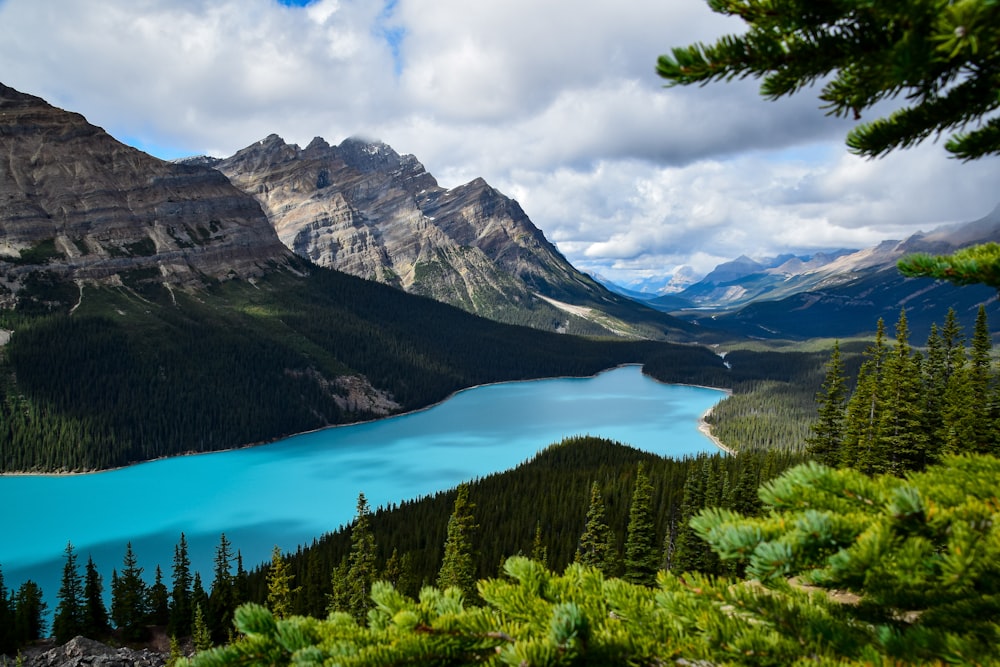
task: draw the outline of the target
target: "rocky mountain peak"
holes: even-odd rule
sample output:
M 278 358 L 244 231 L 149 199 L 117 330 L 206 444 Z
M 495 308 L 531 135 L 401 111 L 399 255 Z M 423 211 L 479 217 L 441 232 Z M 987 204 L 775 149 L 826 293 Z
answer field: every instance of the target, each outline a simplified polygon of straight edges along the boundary
M 86 281 L 121 283 L 152 281 L 182 287 L 202 285 L 205 280 L 254 277 L 290 260 L 290 255 L 279 242 L 258 204 L 213 169 L 202 166 L 165 162 L 120 143 L 80 115 L 55 108 L 39 98 L 0 85 L 0 148 L 7 158 L 0 164 L 0 298 L 6 306 L 15 303 L 28 277 L 38 271 L 83 285 Z
M 442 188 L 413 155 L 401 155 L 381 141 L 351 136 L 335 147 L 316 137 L 304 151 L 268 136 L 216 165 L 233 183 L 259 200 L 282 241 L 294 252 L 316 263 L 443 301 L 489 317 L 518 322 L 539 318 L 557 328 L 565 327 L 565 316 L 538 295 L 570 303 L 615 301 L 616 297 L 571 266 L 531 221 L 517 202 L 503 195 L 481 178 L 451 189 Z M 539 317 L 537 309 L 550 314 Z

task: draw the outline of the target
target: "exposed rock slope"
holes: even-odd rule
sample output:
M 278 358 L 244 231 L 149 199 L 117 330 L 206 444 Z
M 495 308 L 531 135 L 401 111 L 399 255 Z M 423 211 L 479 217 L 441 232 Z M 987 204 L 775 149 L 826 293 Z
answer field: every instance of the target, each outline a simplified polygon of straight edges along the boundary
M 0 84 L 0 300 L 9 307 L 32 274 L 44 267 L 46 274 L 79 281 L 155 281 L 182 287 L 230 277 L 252 277 L 288 260 L 290 255 L 277 238 L 258 204 L 210 168 L 168 163 L 124 145 L 78 115 L 53 107 L 43 100 Z
M 579 330 L 580 312 L 552 304 L 580 305 L 591 326 L 598 320 L 605 331 L 634 331 L 628 323 L 612 322 L 605 307 L 623 308 L 636 319 L 650 318 L 669 321 L 651 310 L 638 308 L 575 269 L 532 223 L 518 204 L 479 179 L 450 190 L 441 187 L 413 155 L 400 155 L 383 143 L 349 139 L 334 147 L 317 137 L 304 150 L 273 135 L 214 165 L 236 185 L 260 200 L 281 240 L 296 253 L 320 264 L 436 299 L 494 319 L 560 330 Z

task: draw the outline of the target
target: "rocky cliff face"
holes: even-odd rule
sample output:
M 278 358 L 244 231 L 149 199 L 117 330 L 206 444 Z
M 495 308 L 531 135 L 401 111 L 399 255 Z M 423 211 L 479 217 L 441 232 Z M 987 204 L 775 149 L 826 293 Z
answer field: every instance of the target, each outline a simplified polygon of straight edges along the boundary
M 479 179 L 450 190 L 442 188 L 413 155 L 400 155 L 383 143 L 349 139 L 334 147 L 317 137 L 304 150 L 273 135 L 214 165 L 236 185 L 259 200 L 283 243 L 298 254 L 320 264 L 446 302 L 486 316 L 517 322 L 517 316 L 503 317 L 502 312 L 522 308 L 549 308 L 536 295 L 577 303 L 607 298 L 607 290 L 573 268 L 536 228 L 518 204 Z
M 154 281 L 181 287 L 202 284 L 205 280 L 253 277 L 291 258 L 279 241 L 258 204 L 211 168 L 167 163 L 120 143 L 81 116 L 52 107 L 43 100 L 0 85 L 0 305 L 12 306 L 22 288 L 39 271 L 82 283 L 86 281 L 114 282 L 132 280 Z
M 22 664 L 27 667 L 165 667 L 168 655 L 146 649 L 136 650 L 122 647 L 116 648 L 82 637 L 76 637 L 63 645 L 45 649 L 30 648 L 21 653 L 20 658 L 11 656 L 7 662 L 0 660 L 0 664 Z

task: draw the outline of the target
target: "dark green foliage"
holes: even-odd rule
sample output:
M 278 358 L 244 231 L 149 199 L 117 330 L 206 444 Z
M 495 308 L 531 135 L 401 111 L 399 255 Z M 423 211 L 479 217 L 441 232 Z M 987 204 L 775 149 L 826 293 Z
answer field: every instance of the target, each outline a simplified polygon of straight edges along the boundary
M 848 135 L 847 144 L 857 154 L 874 157 L 919 143 L 931 136 L 954 132 L 944 146 L 956 156 L 966 160 L 1000 152 L 1000 126 L 993 112 L 1000 108 L 1000 55 L 988 46 L 1000 41 L 1000 4 L 987 0 L 949 3 L 921 0 L 893 3 L 805 3 L 797 1 L 713 0 L 709 3 L 715 12 L 737 16 L 747 23 L 747 33 L 722 37 L 714 44 L 674 48 L 671 56 L 660 56 L 657 70 L 672 86 L 748 77 L 762 78 L 761 92 L 768 100 L 790 95 L 814 83 L 822 82 L 821 100 L 830 114 L 860 119 L 862 113 L 885 100 L 900 97 L 910 103 L 887 116 L 857 125 Z
M 130 641 L 142 641 L 146 634 L 146 621 L 149 613 L 147 586 L 142 578 L 143 568 L 139 567 L 131 543 L 128 543 L 123 561 L 123 568 L 120 576 L 113 570 L 111 617 L 122 637 Z
M 339 610 L 348 612 L 357 619 L 363 619 L 371 607 L 370 592 L 378 572 L 375 536 L 372 531 L 370 507 L 363 493 L 358 496 L 355 520 L 351 528 L 351 550 L 347 560 L 346 581 L 340 585 L 346 585 L 346 607 Z
M 83 635 L 88 638 L 101 640 L 110 635 L 111 630 L 109 617 L 103 595 L 103 581 L 92 559 L 89 556 L 85 569 L 84 582 Z
M 577 436 L 545 449 L 533 459 L 512 470 L 469 482 L 469 501 L 475 503 L 477 516 L 490 516 L 489 530 L 478 531 L 474 576 L 481 578 L 497 574 L 497 564 L 514 554 L 531 551 L 537 524 L 542 523 L 550 568 L 564 568 L 575 560 L 582 532 L 587 524 L 588 502 L 595 481 L 599 486 L 616 561 L 623 555 L 637 465 L 643 461 L 652 490 L 651 500 L 656 566 L 660 563 L 661 547 L 672 525 L 679 526 L 679 513 L 685 482 L 691 473 L 711 470 L 718 487 L 715 497 L 725 506 L 754 507 L 757 485 L 804 459 L 802 454 L 785 451 L 748 450 L 737 456 L 707 455 L 678 460 L 664 458 L 603 439 Z M 405 594 L 417 596 L 421 586 L 435 583 L 441 567 L 441 546 L 446 541 L 448 521 L 454 509 L 457 493 L 455 489 L 376 511 L 369 516 L 379 572 L 384 573 L 393 555 L 406 566 L 397 588 Z M 315 600 L 315 586 L 304 582 L 319 581 L 324 595 L 332 590 L 331 610 L 346 610 L 349 584 L 347 559 L 352 552 L 352 530 L 347 528 L 324 536 L 286 557 L 297 582 L 303 582 L 295 603 L 296 613 L 326 617 L 326 605 Z M 267 596 L 266 569 L 249 572 L 249 600 L 264 604 Z
M 18 259 L 14 260 L 14 263 L 20 265 L 32 265 L 45 264 L 51 259 L 64 256 L 56 247 L 55 240 L 51 238 L 40 241 L 30 248 L 20 250 Z
M 14 622 L 13 633 L 15 645 L 21 646 L 46 636 L 46 623 L 47 605 L 44 601 L 41 588 L 34 581 L 28 580 L 21 584 L 13 597 L 13 612 Z
M 381 582 L 372 587 L 374 608 L 362 625 L 347 614 L 333 614 L 324 620 L 298 617 L 278 621 L 264 606 L 245 605 L 235 618 L 242 639 L 193 658 L 193 666 L 338 664 L 345 667 L 413 664 L 554 665 L 859 665 L 994 664 L 1000 633 L 1000 524 L 994 521 L 1000 461 L 989 456 L 955 457 L 904 480 L 889 475 L 873 478 L 851 470 L 836 470 L 812 462 L 792 469 L 760 490 L 771 511 L 755 520 L 718 508 L 702 511 L 692 523 L 722 559 L 746 561 L 755 581 L 660 572 L 655 589 L 605 577 L 596 569 L 573 563 L 560 576 L 521 556 L 507 559 L 503 577 L 479 581 L 483 607 L 464 606 L 459 594 L 426 587 L 415 600 Z M 827 595 L 825 590 L 854 592 L 856 599 Z
M 591 487 L 589 504 L 584 531 L 580 538 L 575 556 L 574 561 L 586 566 L 596 568 L 608 576 L 614 576 L 618 574 L 617 546 L 614 534 L 606 522 L 605 504 L 601 493 L 600 486 L 595 480 Z
M 1000 434 L 997 429 L 997 381 L 992 369 L 991 342 L 984 311 L 981 307 L 970 349 L 966 350 L 953 311 L 949 312 L 943 328 L 932 327 L 925 355 L 909 346 L 906 313 L 899 315 L 895 345 L 887 345 L 881 320 L 875 342 L 867 350 L 851 395 L 843 411 L 843 436 L 840 447 L 815 448 L 812 452 L 823 464 L 849 466 L 867 473 L 890 473 L 901 475 L 907 471 L 920 470 L 937 461 L 946 453 L 976 452 L 991 453 L 1000 450 Z M 820 419 L 814 426 L 814 433 L 829 431 L 837 419 L 836 410 L 823 404 Z
M 155 571 L 154 584 L 149 588 L 148 595 L 148 599 L 149 615 L 148 622 L 153 625 L 162 626 L 167 626 L 170 618 L 169 599 L 169 593 L 163 581 L 163 577 L 161 568 L 158 564 Z
M 657 538 L 652 513 L 652 487 L 646 473 L 644 464 L 640 462 L 636 468 L 635 481 L 630 506 L 624 553 L 624 579 L 634 584 L 648 586 L 654 585 L 660 560 L 658 549 L 660 542 Z
M 179 541 L 175 548 L 172 570 L 172 587 L 168 631 L 172 636 L 183 637 L 190 635 L 193 616 L 192 587 L 191 564 L 185 534 L 181 533 Z
M 625 362 L 656 362 L 658 379 L 706 384 L 726 373 L 720 359 L 707 349 L 662 343 L 589 340 L 493 323 L 444 305 L 342 274 L 313 268 L 307 280 L 276 273 L 252 286 L 236 280 L 218 284 L 197 295 L 135 292 L 139 289 L 86 287 L 82 296 L 76 284 L 68 284 L 56 314 L 4 313 L 5 327 L 16 329 L 0 363 L 0 470 L 96 470 L 193 450 L 208 451 L 265 441 L 325 426 L 379 416 L 364 406 L 349 410 L 339 394 L 337 377 L 362 377 L 396 401 L 399 412 L 429 405 L 464 387 L 496 381 L 591 374 Z M 49 313 L 48 300 L 40 300 L 38 313 Z M 71 317 L 65 313 L 80 299 Z
M 294 593 L 292 586 L 292 577 L 279 549 L 276 545 L 272 552 L 271 566 L 267 576 L 268 590 L 267 605 L 276 618 L 280 619 L 292 615 L 292 601 Z
M 818 419 L 810 429 L 811 433 L 806 442 L 808 453 L 818 461 L 830 465 L 838 465 L 841 459 L 844 434 L 844 411 L 848 395 L 848 390 L 838 340 L 834 345 L 827 367 L 827 374 L 820 392 L 816 398 L 818 405 Z
M 223 533 L 220 538 L 214 558 L 213 575 L 209 596 L 206 622 L 215 641 L 222 642 L 229 636 L 232 626 L 233 613 L 238 605 L 232 568 L 234 557 L 231 544 Z
M 8 592 L 4 580 L 2 569 L 0 569 L 0 655 L 13 653 L 17 648 L 16 639 L 14 635 L 14 619 L 13 598 L 8 596 Z
M 1000 244 L 992 242 L 962 249 L 950 255 L 941 255 L 933 256 L 922 252 L 906 256 L 898 262 L 898 269 L 904 275 L 910 277 L 928 277 L 940 280 L 945 280 L 960 285 L 968 285 L 982 283 L 1000 291 Z
M 453 587 L 457 588 L 466 600 L 476 600 L 475 581 L 475 534 L 478 527 L 473 512 L 476 506 L 469 499 L 469 485 L 464 483 L 458 486 L 453 511 L 448 521 L 442 564 L 437 577 L 437 586 L 442 589 Z
M 58 602 L 53 619 L 53 633 L 57 642 L 64 643 L 83 632 L 84 626 L 83 616 L 84 604 L 84 596 L 83 583 L 76 560 L 76 555 L 72 544 L 68 542 L 65 552 L 65 560 L 61 584 L 57 596 Z

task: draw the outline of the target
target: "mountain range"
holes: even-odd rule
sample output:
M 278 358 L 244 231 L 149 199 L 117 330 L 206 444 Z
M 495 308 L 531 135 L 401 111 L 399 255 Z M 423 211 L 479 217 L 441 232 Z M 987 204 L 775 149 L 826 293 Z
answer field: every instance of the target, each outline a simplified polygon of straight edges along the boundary
M 685 322 L 619 296 L 570 264 L 516 203 L 479 178 L 453 189 L 442 188 L 413 155 L 401 155 L 382 142 L 350 138 L 333 147 L 319 136 L 303 149 L 272 135 L 224 159 L 196 157 L 184 163 L 213 166 L 260 203 L 282 242 L 292 251 L 314 263 L 431 298 L 498 321 L 569 333 L 663 339 L 690 338 L 694 330 Z
M 1000 322 L 1000 308 L 995 290 L 979 285 L 959 287 L 942 281 L 904 278 L 895 267 L 899 259 L 911 253 L 947 254 L 966 246 L 1000 239 L 1000 206 L 979 220 L 943 226 L 927 233 L 921 232 L 902 240 L 887 240 L 867 249 L 827 251 L 804 256 L 786 255 L 760 260 L 744 256 L 721 264 L 702 279 L 677 292 L 662 295 L 626 293 L 642 302 L 709 328 L 721 328 L 734 334 L 757 338 L 781 338 L 846 337 L 871 334 L 880 317 L 888 326 L 895 322 L 904 307 L 915 342 L 922 343 L 933 323 L 942 323 L 948 308 L 954 308 L 961 322 L 970 330 L 980 303 L 985 305 L 994 322 Z

